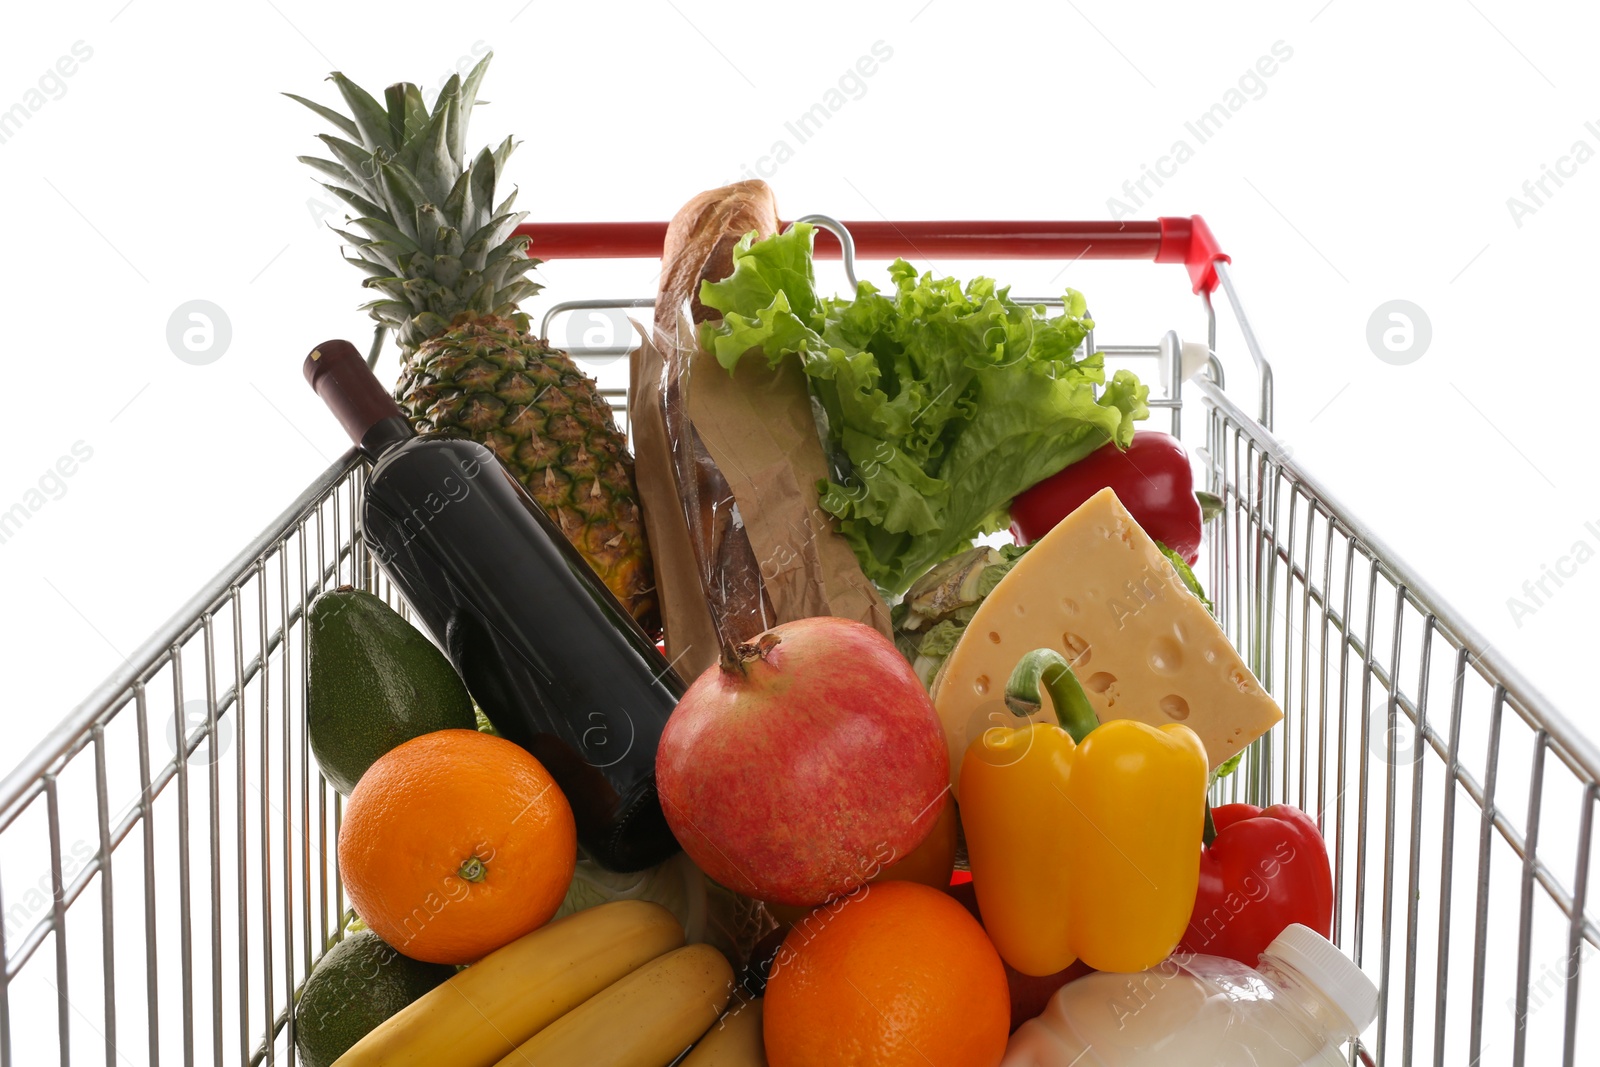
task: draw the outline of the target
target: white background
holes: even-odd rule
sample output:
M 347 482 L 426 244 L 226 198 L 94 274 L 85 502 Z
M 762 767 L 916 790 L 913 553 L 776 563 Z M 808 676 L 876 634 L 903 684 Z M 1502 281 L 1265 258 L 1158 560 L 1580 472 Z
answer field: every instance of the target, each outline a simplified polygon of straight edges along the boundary
M 518 0 L 457 6 L 252 0 L 230 5 L 113 0 L 9 9 L 0 47 L 0 111 L 21 101 L 78 41 L 93 51 L 1 147 L 8 398 L 0 425 L 0 511 L 20 502 L 79 440 L 93 453 L 0 549 L 0 722 L 6 768 L 287 504 L 347 443 L 299 375 L 304 352 L 328 336 L 369 337 L 358 280 L 324 225 L 330 203 L 293 157 L 316 150 L 321 121 L 277 94 L 284 89 L 338 104 L 323 76 L 336 67 L 373 91 L 403 77 L 431 88 L 487 47 L 496 52 L 471 142 L 523 139 L 509 171 L 534 219 L 665 219 L 692 193 L 737 177 L 785 138 L 794 155 L 769 175 L 786 218 L 816 210 L 847 218 L 1097 218 L 1182 137 L 1195 151 L 1133 215 L 1204 214 L 1236 262 L 1235 276 L 1278 377 L 1278 427 L 1297 458 L 1375 528 L 1572 719 L 1593 735 L 1592 643 L 1600 558 L 1580 564 L 1535 605 L 1522 588 L 1584 544 L 1600 551 L 1600 492 L 1589 407 L 1600 383 L 1591 323 L 1600 160 L 1578 165 L 1535 204 L 1521 188 L 1584 143 L 1600 151 L 1594 12 L 1580 6 L 1483 1 L 974 5 L 944 0 L 775 7 L 691 0 L 599 8 Z M 1149 342 L 1169 327 L 1198 339 L 1198 319 L 1178 268 L 985 264 L 1030 295 L 1071 283 L 1087 292 L 1106 341 Z M 1415 301 L 1432 320 L 1432 345 L 1409 366 L 1380 362 L 1365 339 L 1373 309 L 1394 298 Z M 231 346 L 210 366 L 182 363 L 166 343 L 168 316 L 194 298 L 216 302 L 231 320 Z M 654 292 L 654 264 L 542 267 L 548 299 Z M 893 53 L 814 137 L 798 146 L 783 125 L 819 102 L 879 40 Z M 1293 52 L 1204 145 L 1183 128 L 1232 90 L 1279 41 Z M 1248 360 L 1225 352 L 1237 395 L 1252 395 Z M 1513 217 L 1511 196 L 1536 209 Z
M 277 94 L 281 89 L 338 102 L 323 76 L 334 66 L 374 89 L 404 77 L 430 87 L 485 47 L 497 52 L 473 140 L 523 139 L 510 169 L 524 208 L 540 219 L 665 219 L 691 194 L 753 168 L 781 137 L 796 151 L 771 177 L 787 216 L 821 210 L 844 218 L 1098 217 L 1181 137 L 1196 149 L 1136 215 L 1204 213 L 1221 238 L 1278 377 L 1278 427 L 1301 461 L 1325 480 L 1580 725 L 1593 715 L 1592 685 L 1579 650 L 1598 633 L 1589 604 L 1600 590 L 1600 562 L 1583 565 L 1538 606 L 1521 589 L 1583 541 L 1600 550 L 1600 490 L 1584 406 L 1600 379 L 1587 319 L 1600 165 L 1583 165 L 1518 225 L 1506 202 L 1583 140 L 1600 149 L 1584 122 L 1600 119 L 1580 7 L 1459 2 L 1017 6 L 1002 19 L 950 2 L 816 6 L 801 27 L 732 3 L 641 3 L 604 18 L 540 1 L 475 5 L 475 17 L 416 4 L 247 3 L 223 6 L 140 1 L 33 6 L 13 13 L 0 48 L 0 107 L 19 101 L 80 40 L 94 53 L 0 149 L 6 203 L 10 400 L 0 430 L 0 508 L 17 503 L 81 439 L 94 454 L 0 551 L 6 611 L 0 647 L 7 748 L 36 737 L 216 571 L 346 444 L 298 374 L 300 356 L 325 336 L 368 337 L 356 272 L 340 263 L 321 192 L 294 156 L 316 150 L 321 121 Z M 1183 291 L 1176 268 L 1138 268 L 1095 292 L 1083 263 L 1057 280 L 1087 289 L 1108 339 L 1144 341 L 1179 323 L 1138 312 L 1108 318 L 1107 297 Z M 1416 301 L 1432 319 L 1431 347 L 1408 366 L 1380 363 L 1364 340 L 1370 312 L 1394 297 Z M 207 367 L 181 363 L 165 342 L 169 314 L 192 298 L 216 302 L 233 324 L 229 351 Z M 594 270 L 552 263 L 541 270 L 550 298 L 652 292 L 654 265 L 616 262 Z M 816 136 L 798 146 L 783 125 L 817 103 L 877 40 L 894 53 Z M 1294 52 L 1217 134 L 1202 145 L 1183 127 L 1217 102 L 1280 40 Z M 1031 265 L 999 273 L 1031 292 L 1059 271 Z M 1248 365 L 1234 352 L 1235 379 L 1248 396 Z M 1514 619 L 1510 597 L 1535 609 Z

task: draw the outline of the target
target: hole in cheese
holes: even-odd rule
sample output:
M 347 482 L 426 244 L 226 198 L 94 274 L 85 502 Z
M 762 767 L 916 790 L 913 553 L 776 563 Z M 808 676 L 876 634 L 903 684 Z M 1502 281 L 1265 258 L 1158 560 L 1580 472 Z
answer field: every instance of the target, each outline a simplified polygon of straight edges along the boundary
M 1168 694 L 1159 701 L 1160 710 L 1167 716 L 1176 721 L 1181 721 L 1187 719 L 1190 713 L 1189 705 L 1183 697 L 1176 694 Z
M 1062 644 L 1070 665 L 1075 670 L 1087 665 L 1090 659 L 1090 647 L 1088 642 L 1080 636 L 1071 632 L 1064 632 L 1062 638 Z
M 1086 688 L 1097 693 L 1105 693 L 1117 680 L 1115 675 L 1105 672 L 1095 672 L 1084 683 Z
M 1182 648 L 1176 640 L 1167 636 L 1162 636 L 1155 639 L 1150 650 L 1148 660 L 1151 670 L 1159 674 L 1169 675 L 1178 673 L 1182 668 L 1184 658 Z
M 1064 597 L 1061 602 L 1062 607 L 1066 614 L 1075 615 L 1079 613 L 1080 609 L 1076 600 L 1070 597 Z
M 1001 642 L 1001 635 L 996 631 L 989 631 L 988 638 L 991 643 L 998 644 Z
M 974 682 L 974 690 L 979 695 L 986 695 L 989 689 L 990 684 L 990 680 L 987 674 L 979 674 Z

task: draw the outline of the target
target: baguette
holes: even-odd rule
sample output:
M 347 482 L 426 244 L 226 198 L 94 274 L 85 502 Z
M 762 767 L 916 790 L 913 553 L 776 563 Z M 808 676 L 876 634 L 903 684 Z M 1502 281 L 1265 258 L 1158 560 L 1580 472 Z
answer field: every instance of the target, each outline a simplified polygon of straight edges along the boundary
M 670 222 L 664 244 L 662 280 L 656 307 L 656 327 L 670 337 L 676 330 L 678 312 L 687 301 L 691 308 L 691 320 L 697 324 L 719 315 L 699 302 L 701 281 L 720 281 L 733 273 L 733 248 L 744 234 L 753 230 L 762 238 L 778 233 L 779 223 L 775 197 L 770 187 L 761 180 L 749 180 L 701 193 L 685 204 Z
M 765 626 L 744 632 L 721 632 L 740 618 L 753 616 L 776 623 L 759 583 L 760 568 L 742 528 L 730 527 L 732 493 L 722 472 L 711 462 L 675 463 L 669 443 L 671 419 L 661 393 L 660 366 L 676 343 L 693 349 L 694 337 L 679 338 L 685 305 L 694 325 L 716 314 L 699 302 L 700 281 L 724 279 L 733 269 L 732 252 L 742 234 L 754 230 L 763 237 L 778 232 L 776 200 L 769 186 L 756 179 L 705 192 L 693 197 L 670 221 L 663 248 L 662 272 L 655 313 L 656 358 L 636 360 L 630 413 L 638 443 L 636 464 L 647 468 L 639 477 L 642 513 L 654 552 L 667 557 L 657 576 L 659 598 L 673 610 L 662 615 L 667 656 L 686 680 L 692 680 L 718 659 L 721 642 L 751 636 Z M 696 539 L 712 553 L 711 574 L 744 576 L 722 586 L 732 595 L 716 607 L 724 617 L 715 618 L 695 547 Z M 684 475 L 696 484 L 688 486 L 690 505 L 685 505 Z M 697 439 L 691 444 L 703 459 L 704 447 Z
M 774 195 L 766 183 L 754 179 L 698 194 L 679 211 L 667 228 L 652 339 L 635 356 L 630 416 L 635 435 L 641 508 L 655 559 L 668 658 L 689 681 L 717 662 L 721 651 L 779 623 L 822 614 L 854 618 L 891 635 L 888 609 L 819 505 L 817 483 L 829 477 L 805 376 L 792 360 L 772 369 L 757 357 L 741 361 L 732 376 L 699 347 L 694 327 L 720 314 L 699 301 L 700 285 L 732 274 L 734 248 L 746 233 L 771 237 L 780 227 Z

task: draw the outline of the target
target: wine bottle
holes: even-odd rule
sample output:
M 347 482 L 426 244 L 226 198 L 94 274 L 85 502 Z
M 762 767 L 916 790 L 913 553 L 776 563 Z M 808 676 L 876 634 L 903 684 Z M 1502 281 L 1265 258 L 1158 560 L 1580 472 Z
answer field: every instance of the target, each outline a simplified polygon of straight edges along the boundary
M 685 687 L 670 665 L 552 520 L 488 449 L 468 439 L 416 433 L 355 348 L 347 341 L 329 341 L 310 353 L 304 365 L 306 378 L 373 463 L 362 502 L 362 533 L 368 549 L 461 674 L 472 696 L 503 736 L 529 750 L 550 772 L 572 805 L 582 846 L 599 864 L 617 871 L 639 870 L 662 861 L 679 849 L 662 814 L 654 786 L 654 760 L 661 731 Z

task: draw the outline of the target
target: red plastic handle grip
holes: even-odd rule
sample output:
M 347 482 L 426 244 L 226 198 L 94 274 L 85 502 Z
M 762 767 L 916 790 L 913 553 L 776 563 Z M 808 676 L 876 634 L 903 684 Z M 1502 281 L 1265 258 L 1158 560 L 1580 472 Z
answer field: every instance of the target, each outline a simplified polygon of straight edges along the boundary
M 1185 263 L 1195 292 L 1212 292 L 1217 284 L 1215 261 L 1229 261 L 1201 216 L 1135 221 L 845 221 L 860 258 L 879 259 L 907 256 L 962 259 L 1143 259 L 1163 263 Z M 530 237 L 530 253 L 547 260 L 595 258 L 657 258 L 661 253 L 667 228 L 666 222 L 541 222 L 521 224 L 515 233 Z M 839 242 L 825 230 L 817 231 L 816 254 L 823 258 L 839 258 Z
M 1162 217 L 1157 221 L 1161 228 L 1161 246 L 1154 258 L 1157 263 L 1181 262 L 1186 266 L 1191 280 L 1193 292 L 1211 294 L 1219 283 L 1215 265 L 1218 261 L 1231 263 L 1231 258 L 1221 250 L 1218 241 L 1201 216 L 1195 215 L 1188 217 Z

